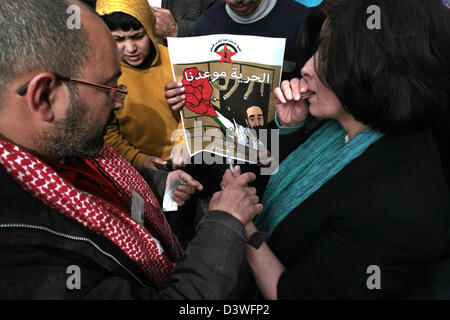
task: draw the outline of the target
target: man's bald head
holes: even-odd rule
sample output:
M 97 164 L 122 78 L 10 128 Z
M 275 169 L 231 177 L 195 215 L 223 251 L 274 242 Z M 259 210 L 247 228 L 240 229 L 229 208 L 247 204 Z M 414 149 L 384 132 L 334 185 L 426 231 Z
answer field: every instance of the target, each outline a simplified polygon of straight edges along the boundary
M 59 160 L 68 156 L 77 156 L 92 155 L 103 146 L 103 135 L 105 127 L 112 110 L 123 106 L 123 102 L 113 98 L 110 93 L 66 79 L 77 78 L 93 83 L 114 86 L 120 74 L 120 62 L 114 40 L 105 24 L 94 12 L 80 2 L 63 0 L 0 0 L 0 26 L 2 30 L 2 41 L 0 45 L 0 80 L 7 84 L 0 89 L 1 104 L 0 109 L 0 136 L 45 159 Z M 80 24 L 73 23 L 73 19 L 78 13 Z M 55 74 L 61 75 L 67 78 L 61 81 Z M 25 91 L 18 92 L 19 88 Z
M 68 28 L 68 22 L 71 11 L 67 9 L 71 5 L 78 5 L 83 11 L 88 10 L 82 3 L 75 1 L 53 0 L 0 0 L 0 27 L 2 31 L 2 40 L 0 44 L 0 83 L 8 83 L 20 75 L 36 71 L 49 71 L 72 76 L 77 76 L 80 72 L 81 67 L 88 58 L 91 51 L 84 28 L 78 29 Z

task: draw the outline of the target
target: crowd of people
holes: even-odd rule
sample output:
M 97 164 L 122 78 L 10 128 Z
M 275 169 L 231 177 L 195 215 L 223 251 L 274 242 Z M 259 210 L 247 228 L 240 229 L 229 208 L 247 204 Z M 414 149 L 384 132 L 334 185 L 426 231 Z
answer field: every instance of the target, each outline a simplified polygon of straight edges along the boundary
M 0 77 L 2 81 L 0 115 L 0 299 L 273 299 L 450 299 L 450 23 L 450 10 L 442 0 L 326 0 L 322 1 L 288 0 L 161 1 L 161 8 L 151 7 L 147 0 L 1 0 L 0 5 L 1 42 Z M 183 128 L 179 112 L 186 102 L 186 91 L 182 83 L 174 82 L 166 38 L 210 34 L 234 34 L 286 38 L 281 85 L 274 89 L 275 120 L 265 122 L 260 106 L 252 105 L 246 110 L 248 130 L 276 128 L 280 138 L 278 168 L 271 176 L 258 175 L 261 164 L 249 166 L 212 166 L 191 162 L 183 136 L 173 140 L 173 132 Z M 80 8 L 81 28 L 67 28 L 68 6 Z M 168 188 L 180 210 L 169 214 L 161 209 Z M 368 7 L 379 7 L 380 28 L 368 28 Z M 76 265 L 82 276 L 70 286 L 68 269 Z

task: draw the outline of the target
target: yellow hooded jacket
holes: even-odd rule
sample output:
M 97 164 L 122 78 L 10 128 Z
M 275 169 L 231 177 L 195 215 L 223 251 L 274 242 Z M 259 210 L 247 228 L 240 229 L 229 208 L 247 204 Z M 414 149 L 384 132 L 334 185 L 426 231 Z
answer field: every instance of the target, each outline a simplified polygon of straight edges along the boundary
M 111 14 L 115 12 L 121 12 L 133 16 L 142 24 L 153 45 L 152 50 L 156 50 L 156 55 L 149 68 L 145 69 L 134 68 L 121 60 L 122 74 L 117 83 L 127 85 L 129 92 L 124 102 L 124 107 L 120 110 L 114 112 L 115 118 L 111 119 L 107 126 L 105 141 L 115 149 L 131 163 L 136 169 L 141 169 L 146 158 L 150 155 L 156 156 L 166 160 L 170 158 L 170 152 L 178 141 L 171 141 L 172 133 L 177 129 L 182 128 L 179 114 L 171 110 L 166 101 L 164 88 L 166 83 L 173 80 L 172 70 L 167 47 L 157 44 L 154 33 L 156 21 L 147 0 L 97 0 L 96 10 L 99 15 Z

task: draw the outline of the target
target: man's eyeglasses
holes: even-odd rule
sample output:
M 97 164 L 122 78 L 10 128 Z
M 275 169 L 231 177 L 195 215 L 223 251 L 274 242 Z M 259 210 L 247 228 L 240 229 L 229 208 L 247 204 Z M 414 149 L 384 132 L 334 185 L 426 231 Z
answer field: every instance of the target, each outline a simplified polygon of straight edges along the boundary
M 60 75 L 56 73 L 53 73 L 58 81 L 67 81 L 75 83 L 82 85 L 93 87 L 107 92 L 112 94 L 114 98 L 118 99 L 123 101 L 128 93 L 128 88 L 124 85 L 120 85 L 116 87 L 112 87 L 100 84 L 84 81 L 77 79 Z M 29 85 L 29 82 L 17 90 L 17 92 L 21 97 L 26 93 Z

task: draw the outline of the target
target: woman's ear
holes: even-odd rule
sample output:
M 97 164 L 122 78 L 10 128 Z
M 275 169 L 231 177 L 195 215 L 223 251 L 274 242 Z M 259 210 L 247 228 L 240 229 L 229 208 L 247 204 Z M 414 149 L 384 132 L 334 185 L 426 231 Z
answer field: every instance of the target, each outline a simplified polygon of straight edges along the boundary
M 53 74 L 48 72 L 44 72 L 37 75 L 30 81 L 28 87 L 26 95 L 27 104 L 31 111 L 33 113 L 43 121 L 49 122 L 53 121 L 54 117 L 54 110 L 52 109 L 52 105 L 50 97 L 53 90 L 54 91 L 56 78 Z

